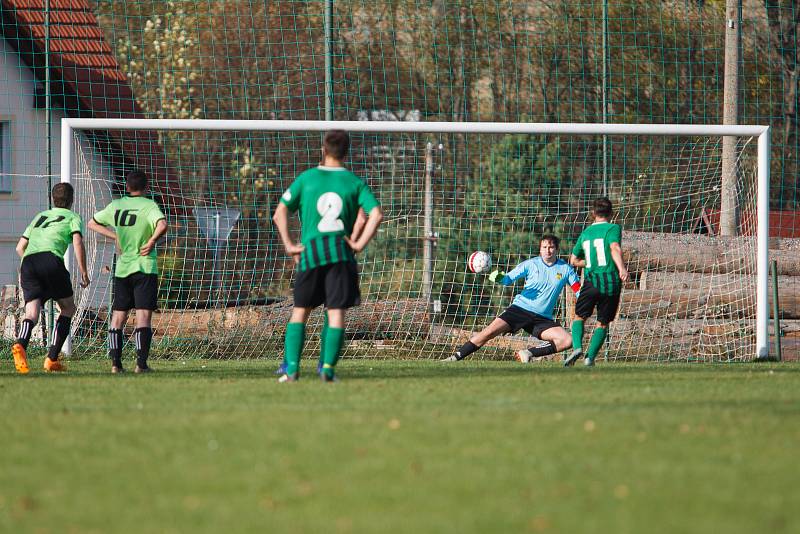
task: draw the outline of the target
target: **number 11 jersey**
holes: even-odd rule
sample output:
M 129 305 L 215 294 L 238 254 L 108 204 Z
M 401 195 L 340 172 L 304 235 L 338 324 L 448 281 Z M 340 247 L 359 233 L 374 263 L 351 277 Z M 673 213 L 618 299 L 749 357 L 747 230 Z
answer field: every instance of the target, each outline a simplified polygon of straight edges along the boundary
M 605 222 L 596 222 L 588 227 L 581 233 L 572 252 L 578 259 L 586 259 L 585 276 L 603 295 L 614 295 L 621 292 L 621 281 L 617 267 L 612 258 L 610 245 L 615 242 L 621 245 L 621 227 L 616 224 Z
M 317 166 L 300 174 L 284 193 L 280 200 L 292 212 L 299 211 L 301 226 L 301 243 L 305 248 L 301 256 L 298 270 L 303 271 L 324 265 L 347 261 L 356 261 L 353 254 L 342 238 L 351 234 L 359 209 L 362 208 L 367 214 L 379 204 L 369 187 L 360 179 L 344 167 Z
M 159 207 L 153 200 L 140 196 L 127 196 L 114 200 L 102 210 L 94 215 L 94 221 L 104 226 L 114 227 L 122 254 L 116 260 L 115 277 L 123 278 L 140 271 L 145 274 L 158 274 L 156 251 L 154 247 L 147 256 L 140 256 L 140 248 L 153 236 L 157 222 L 165 218 Z

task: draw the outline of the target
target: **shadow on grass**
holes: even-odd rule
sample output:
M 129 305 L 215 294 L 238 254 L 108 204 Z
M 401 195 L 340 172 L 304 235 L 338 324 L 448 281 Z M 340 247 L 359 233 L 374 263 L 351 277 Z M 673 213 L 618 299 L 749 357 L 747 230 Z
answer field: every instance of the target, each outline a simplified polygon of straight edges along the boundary
M 800 363 L 778 363 L 774 362 L 754 363 L 676 363 L 600 362 L 595 368 L 585 368 L 580 365 L 567 369 L 557 362 L 524 365 L 514 362 L 481 361 L 445 362 L 426 360 L 354 360 L 341 361 L 336 372 L 342 380 L 376 380 L 390 379 L 439 380 L 453 378 L 473 378 L 520 377 L 534 375 L 545 377 L 579 376 L 584 377 L 639 376 L 649 380 L 662 372 L 671 375 L 740 375 L 746 373 L 800 373 Z M 208 360 L 190 360 L 187 366 L 175 361 L 152 362 L 153 373 L 134 374 L 132 363 L 122 375 L 112 375 L 106 363 L 81 361 L 69 362 L 67 373 L 46 373 L 34 366 L 28 375 L 17 375 L 12 362 L 0 362 L 0 376 L 4 381 L 11 378 L 45 380 L 107 377 L 116 380 L 137 379 L 152 380 L 184 378 L 189 379 L 203 378 L 216 380 L 231 379 L 254 379 L 277 380 L 275 372 L 280 362 L 276 360 L 244 360 L 230 361 Z M 316 381 L 315 360 L 307 359 L 301 367 L 302 381 Z

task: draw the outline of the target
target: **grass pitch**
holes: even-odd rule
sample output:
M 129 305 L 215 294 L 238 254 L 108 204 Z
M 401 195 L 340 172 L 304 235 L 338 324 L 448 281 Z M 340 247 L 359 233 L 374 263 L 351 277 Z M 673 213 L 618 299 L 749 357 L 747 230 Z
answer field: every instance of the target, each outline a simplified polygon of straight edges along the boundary
M 277 361 L 156 361 L 153 375 L 109 375 L 107 361 L 72 361 L 67 375 L 44 375 L 38 357 L 29 376 L 16 376 L 10 359 L 0 361 L 0 396 L 5 410 L 0 422 L 0 532 L 799 532 L 800 520 L 791 504 L 800 502 L 796 448 L 800 442 L 800 364 L 599 364 L 595 369 L 564 369 L 554 363 L 526 366 L 512 362 L 342 361 L 339 382 L 330 386 L 317 381 L 310 361 L 299 384 L 278 384 L 272 374 Z

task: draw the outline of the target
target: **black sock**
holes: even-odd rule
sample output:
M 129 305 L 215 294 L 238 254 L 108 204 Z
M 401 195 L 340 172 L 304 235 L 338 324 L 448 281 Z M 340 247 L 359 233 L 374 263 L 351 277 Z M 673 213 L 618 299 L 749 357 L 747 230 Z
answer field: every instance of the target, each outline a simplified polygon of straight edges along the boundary
M 71 317 L 67 317 L 59 315 L 55 325 L 54 331 L 53 342 L 49 349 L 47 357 L 52 361 L 56 361 L 63 346 L 70 332 Z
M 108 346 L 109 356 L 112 361 L 112 365 L 118 367 L 122 367 L 121 359 L 122 355 L 123 335 L 123 331 L 120 329 L 110 329 L 108 333 Z
M 32 333 L 33 328 L 35 324 L 32 320 L 24 319 L 20 327 L 17 340 L 16 342 L 21 344 L 23 348 L 27 349 Z
M 540 357 L 555 353 L 556 351 L 556 346 L 550 341 L 546 341 L 546 344 L 541 346 L 531 347 L 527 349 L 533 357 Z
M 153 334 L 153 330 L 149 327 L 142 328 L 137 328 L 134 332 L 134 339 L 136 347 L 137 361 L 137 366 L 142 369 L 147 368 L 147 358 L 148 360 Z
M 468 341 L 457 351 L 455 355 L 458 360 L 461 360 L 481 348 L 476 345 L 469 341 Z

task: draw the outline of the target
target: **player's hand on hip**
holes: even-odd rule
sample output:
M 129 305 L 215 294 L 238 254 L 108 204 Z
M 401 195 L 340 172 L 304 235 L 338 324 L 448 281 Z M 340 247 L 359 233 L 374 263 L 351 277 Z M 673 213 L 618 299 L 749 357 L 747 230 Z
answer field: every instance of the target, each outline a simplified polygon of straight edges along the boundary
M 359 243 L 361 242 L 351 240 L 348 236 L 344 236 L 344 240 L 354 253 L 358 253 L 362 251 L 366 247 L 366 243 Z
M 497 270 L 493 270 L 488 276 L 489 280 L 494 283 L 501 283 L 502 280 L 506 273 L 503 271 Z
M 287 254 L 293 256 L 297 256 L 299 262 L 299 256 L 304 250 L 304 246 L 292 243 L 293 244 L 286 245 L 285 249 Z
M 150 253 L 153 249 L 155 245 L 155 242 L 149 241 L 146 243 L 140 249 L 140 255 L 145 256 L 149 255 Z

